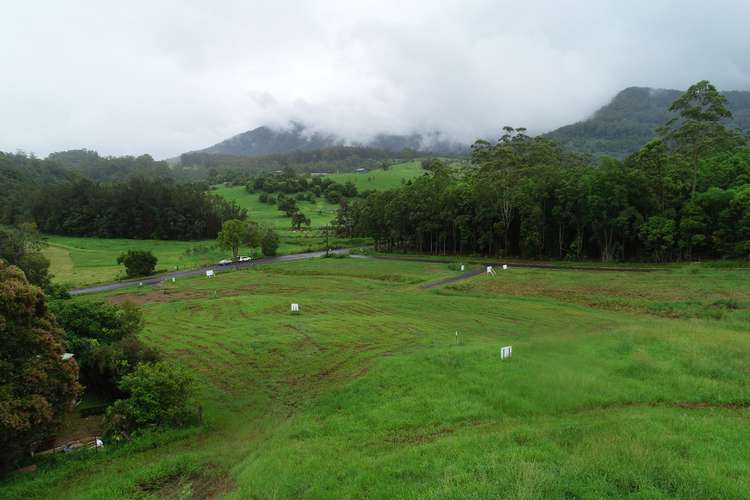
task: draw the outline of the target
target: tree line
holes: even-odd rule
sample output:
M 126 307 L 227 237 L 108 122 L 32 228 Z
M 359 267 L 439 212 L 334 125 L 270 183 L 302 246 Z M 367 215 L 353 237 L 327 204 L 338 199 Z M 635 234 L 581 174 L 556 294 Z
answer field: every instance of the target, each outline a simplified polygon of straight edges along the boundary
M 701 258 L 747 258 L 750 253 L 750 148 L 745 135 L 723 124 L 731 116 L 724 97 L 706 80 L 693 85 L 668 108 L 676 116 L 660 128 L 656 137 L 623 161 L 607 157 L 596 161 L 543 137 L 529 137 L 524 129 L 506 128 L 498 142 L 477 141 L 472 147 L 470 166 L 451 168 L 438 160 L 423 161 L 425 175 L 395 190 L 371 193 L 365 199 L 342 205 L 335 223 L 339 235 L 373 237 L 378 249 L 427 252 L 435 254 L 462 253 L 533 258 L 581 259 L 596 258 L 606 261 L 625 259 L 664 261 Z
M 79 177 L 66 182 L 49 185 L 37 186 L 27 204 L 29 215 L 42 232 L 61 235 L 117 238 L 186 240 L 212 238 L 216 236 L 224 220 L 246 217 L 246 211 L 220 197 L 206 193 L 205 186 L 189 183 L 177 183 L 169 179 L 149 179 L 141 177 L 132 177 L 127 180 L 104 184 Z

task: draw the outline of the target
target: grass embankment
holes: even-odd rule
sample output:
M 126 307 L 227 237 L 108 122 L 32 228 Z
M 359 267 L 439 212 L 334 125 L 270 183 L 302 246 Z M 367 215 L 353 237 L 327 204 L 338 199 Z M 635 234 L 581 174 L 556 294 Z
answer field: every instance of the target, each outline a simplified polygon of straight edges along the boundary
M 185 279 L 162 288 L 119 292 L 143 302 L 146 321 L 144 339 L 198 376 L 205 418 L 204 427 L 144 438 L 122 449 L 108 448 L 104 453 L 66 457 L 36 473 L 0 484 L 7 498 L 119 498 L 191 491 L 198 496 L 219 492 L 233 498 L 415 498 L 541 498 L 633 497 L 742 498 L 750 489 L 750 460 L 746 444 L 750 398 L 750 335 L 750 282 L 745 271 L 681 268 L 655 273 L 611 273 L 515 269 L 428 291 L 417 285 L 456 274 L 448 264 L 386 261 L 348 258 L 287 263 L 219 275 L 216 279 Z M 513 360 L 500 362 L 499 347 L 513 345 Z M 300 303 L 300 315 L 289 313 L 290 302 Z

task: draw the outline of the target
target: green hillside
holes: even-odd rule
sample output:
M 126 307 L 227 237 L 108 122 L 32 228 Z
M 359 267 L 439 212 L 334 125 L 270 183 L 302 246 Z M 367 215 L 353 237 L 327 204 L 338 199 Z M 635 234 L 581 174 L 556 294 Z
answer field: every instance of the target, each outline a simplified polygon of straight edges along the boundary
M 673 101 L 681 95 L 683 91 L 640 87 L 630 87 L 617 94 L 610 103 L 597 110 L 592 117 L 580 122 L 565 126 L 543 135 L 578 151 L 592 154 L 598 156 L 606 155 L 620 158 L 636 151 L 655 136 L 657 128 L 673 117 L 667 110 Z M 727 98 L 729 108 L 735 117 L 728 124 L 746 130 L 750 130 L 750 91 L 729 91 L 723 93 Z
M 204 422 L 198 427 L 141 436 L 129 444 L 39 460 L 37 474 L 13 476 L 0 481 L 2 496 L 7 499 L 192 497 L 261 498 L 742 498 L 750 488 L 750 471 L 746 449 L 748 379 L 750 288 L 744 272 L 685 266 L 654 273 L 610 273 L 511 269 L 493 278 L 484 275 L 432 291 L 419 286 L 457 273 L 451 265 L 436 263 L 396 262 L 348 258 L 289 263 L 219 275 L 216 279 L 186 279 L 160 287 L 120 291 L 111 299 L 142 302 L 147 325 L 142 338 L 198 377 Z M 498 355 L 502 345 L 513 345 L 513 358 L 501 362 Z M 301 304 L 298 316 L 288 312 L 291 301 Z

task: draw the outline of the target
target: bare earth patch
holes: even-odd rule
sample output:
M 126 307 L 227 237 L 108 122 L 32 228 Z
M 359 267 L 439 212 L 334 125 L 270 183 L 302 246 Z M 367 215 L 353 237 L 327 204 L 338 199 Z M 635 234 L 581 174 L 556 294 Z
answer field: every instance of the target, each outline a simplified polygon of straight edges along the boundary
M 210 464 L 200 469 L 187 473 L 179 473 L 160 477 L 138 485 L 136 495 L 140 498 L 156 496 L 160 498 L 178 499 L 183 498 L 209 499 L 219 497 L 234 489 L 234 483 L 227 473 L 215 466 Z

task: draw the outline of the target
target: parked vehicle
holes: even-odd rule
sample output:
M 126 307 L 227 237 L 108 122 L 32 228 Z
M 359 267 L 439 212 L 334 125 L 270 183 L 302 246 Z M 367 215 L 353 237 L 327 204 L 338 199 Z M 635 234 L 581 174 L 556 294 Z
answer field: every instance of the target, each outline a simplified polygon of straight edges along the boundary
M 218 265 L 228 265 L 232 263 L 232 260 L 230 259 L 223 259 L 218 262 Z
M 239 256 L 238 259 L 239 262 L 248 262 L 252 260 L 252 258 L 248 256 Z

